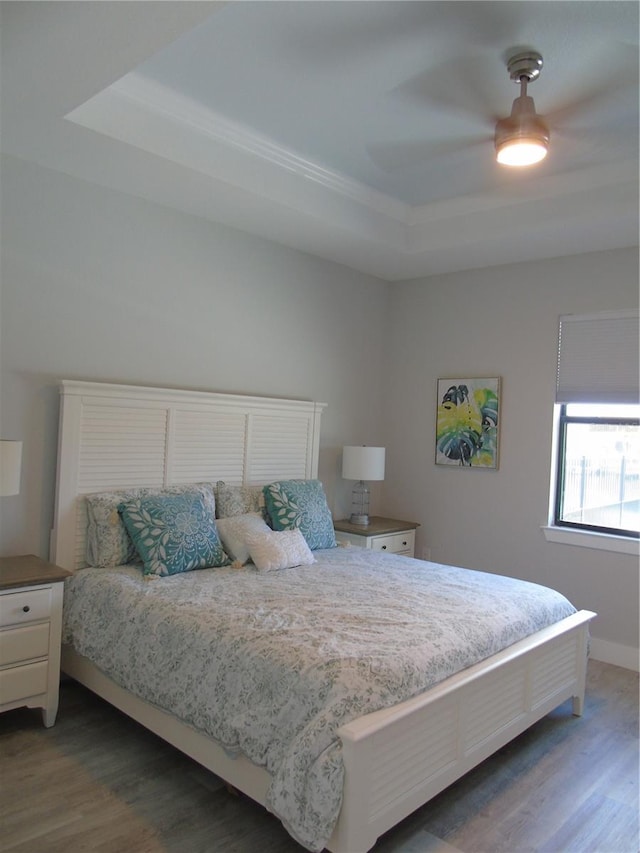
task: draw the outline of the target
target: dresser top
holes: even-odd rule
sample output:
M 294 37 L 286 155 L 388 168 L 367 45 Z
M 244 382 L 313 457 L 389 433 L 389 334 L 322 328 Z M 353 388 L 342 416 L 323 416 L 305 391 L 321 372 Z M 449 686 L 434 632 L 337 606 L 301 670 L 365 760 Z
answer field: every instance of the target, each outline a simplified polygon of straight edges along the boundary
M 369 536 L 394 533 L 416 528 L 420 526 L 419 523 L 383 517 L 374 516 L 370 516 L 368 525 L 360 525 L 351 523 L 349 519 L 345 519 L 334 521 L 334 529 L 340 532 L 355 534 L 365 536 Z
M 48 562 L 34 555 L 23 555 L 19 556 L 0 558 L 0 589 L 21 586 L 27 586 L 62 581 L 72 573 L 54 564 Z

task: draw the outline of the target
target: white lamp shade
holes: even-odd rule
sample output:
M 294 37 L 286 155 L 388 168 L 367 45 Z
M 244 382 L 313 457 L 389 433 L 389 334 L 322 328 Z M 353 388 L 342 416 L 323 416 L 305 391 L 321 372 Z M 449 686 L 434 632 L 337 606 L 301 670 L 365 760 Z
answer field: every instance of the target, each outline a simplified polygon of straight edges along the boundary
M 384 480 L 385 466 L 385 447 L 359 446 L 344 446 L 343 450 L 342 477 L 349 480 L 368 481 Z
M 0 440 L 0 496 L 6 496 L 19 494 L 21 474 L 22 442 L 18 441 Z

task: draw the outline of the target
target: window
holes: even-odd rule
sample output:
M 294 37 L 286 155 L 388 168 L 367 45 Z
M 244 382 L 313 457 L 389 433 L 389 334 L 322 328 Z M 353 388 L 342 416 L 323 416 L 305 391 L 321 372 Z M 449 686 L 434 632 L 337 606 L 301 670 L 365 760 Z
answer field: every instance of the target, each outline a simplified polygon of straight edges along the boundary
M 602 548 L 602 533 L 610 542 L 612 550 L 620 550 L 625 542 L 637 549 L 640 530 L 640 408 L 639 402 L 638 311 L 610 311 L 587 315 L 567 315 L 560 318 L 558 345 L 556 400 L 557 431 L 554 437 L 554 454 L 551 475 L 550 527 L 546 528 L 545 535 L 552 541 L 565 541 L 560 536 L 572 536 L 571 544 L 584 544 L 575 540 L 586 532 L 600 534 L 600 538 L 589 536 L 589 546 Z
M 557 482 L 555 492 L 555 508 L 553 524 L 602 533 L 639 537 L 640 531 L 640 405 L 608 405 L 566 404 L 560 406 L 559 419 Z

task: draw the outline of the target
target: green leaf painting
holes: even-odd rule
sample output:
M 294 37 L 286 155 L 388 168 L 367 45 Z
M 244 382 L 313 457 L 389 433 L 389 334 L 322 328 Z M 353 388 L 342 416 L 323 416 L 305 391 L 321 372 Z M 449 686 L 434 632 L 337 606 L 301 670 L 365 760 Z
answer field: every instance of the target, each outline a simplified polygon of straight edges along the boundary
M 444 465 L 496 469 L 498 462 L 498 450 L 500 387 L 500 378 L 438 379 L 438 399 L 436 433 L 436 463 Z

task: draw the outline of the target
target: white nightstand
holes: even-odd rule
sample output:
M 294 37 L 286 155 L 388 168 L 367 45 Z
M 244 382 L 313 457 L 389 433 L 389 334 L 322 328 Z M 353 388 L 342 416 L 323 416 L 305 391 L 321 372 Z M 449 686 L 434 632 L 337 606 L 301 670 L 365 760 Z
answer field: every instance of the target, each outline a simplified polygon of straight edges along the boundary
M 0 712 L 23 706 L 41 708 L 45 727 L 53 726 L 57 714 L 59 689 L 63 591 L 63 582 L 70 572 L 32 555 L 0 558 Z
M 415 552 L 415 530 L 419 525 L 418 523 L 382 517 L 371 516 L 369 525 L 365 526 L 352 524 L 348 519 L 334 521 L 334 528 L 336 532 L 336 538 L 338 542 L 350 542 L 353 546 L 413 557 Z

